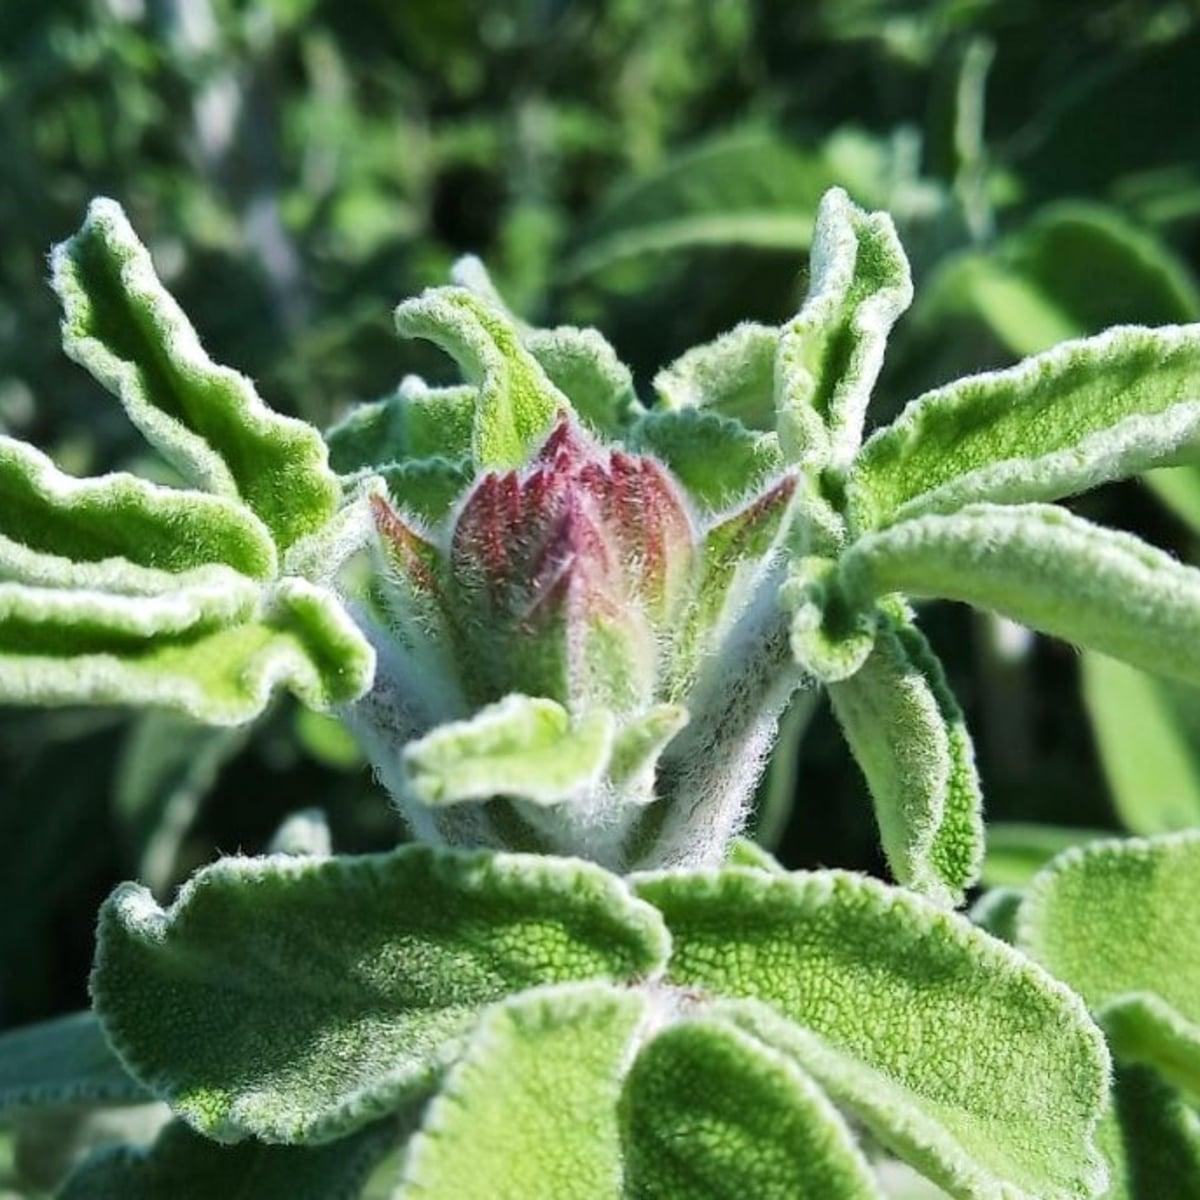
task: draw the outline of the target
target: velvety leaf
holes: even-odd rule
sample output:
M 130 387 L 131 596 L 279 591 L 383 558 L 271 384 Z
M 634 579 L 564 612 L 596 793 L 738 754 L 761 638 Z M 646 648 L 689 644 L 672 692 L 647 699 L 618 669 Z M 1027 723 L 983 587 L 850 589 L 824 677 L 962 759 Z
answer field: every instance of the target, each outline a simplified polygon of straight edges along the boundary
M 224 498 L 159 486 L 127 474 L 112 474 L 99 479 L 76 479 L 59 471 L 50 460 L 32 447 L 0 436 L 0 577 L 41 586 L 88 587 L 136 593 L 170 590 L 179 574 L 220 563 L 254 579 L 268 579 L 276 573 L 277 554 L 268 530 L 239 504 Z
M 681 482 L 702 511 L 721 511 L 747 497 L 784 466 L 775 434 L 757 432 L 711 409 L 686 408 L 677 410 L 655 410 L 641 418 L 630 430 L 627 439 L 636 450 L 658 457 Z
M 946 513 L 978 501 L 1014 503 L 1057 499 L 1197 453 L 1200 436 L 1200 325 L 1158 328 L 1118 327 L 1094 338 L 1066 343 L 1008 369 L 964 378 L 917 398 L 892 424 L 872 435 L 855 462 L 848 485 L 851 524 L 860 531 L 929 513 Z
M 989 887 L 1023 887 L 1058 854 L 1072 847 L 1100 839 L 1112 839 L 1111 831 L 1087 828 L 1061 827 L 1037 823 L 1009 822 L 988 822 L 986 853 L 981 872 L 981 881 Z
M 249 379 L 208 359 L 184 313 L 157 280 L 150 257 L 135 235 L 119 205 L 108 199 L 93 200 L 79 233 L 53 250 L 52 283 L 63 305 L 63 349 L 120 399 L 132 421 L 168 460 L 198 486 L 241 501 L 271 530 L 281 549 L 322 525 L 335 511 L 340 492 L 335 476 L 328 469 L 326 448 L 317 431 L 303 422 L 274 414 L 262 403 Z
M 386 482 L 390 496 L 399 508 L 409 511 L 428 524 L 435 525 L 448 515 L 456 502 L 468 489 L 475 475 L 469 461 L 432 458 L 388 465 L 380 468 L 378 473 Z
M 871 790 L 883 845 L 891 869 L 899 882 L 941 904 L 960 905 L 966 888 L 976 880 L 983 853 L 982 799 L 970 735 L 936 658 L 917 628 L 904 616 L 883 622 L 870 655 L 854 676 L 829 685 L 830 702 Z
M 552 700 L 514 695 L 482 709 L 467 720 L 444 725 L 405 747 L 403 753 L 410 785 L 417 796 L 427 804 L 444 805 L 508 794 L 538 804 L 558 804 L 599 781 L 613 750 L 614 722 L 611 714 L 600 710 L 573 721 L 568 710 Z
M 892 325 L 912 300 L 912 285 L 908 264 L 890 216 L 883 212 L 867 213 L 855 206 L 841 188 L 832 188 L 825 194 L 819 207 L 810 263 L 810 284 L 799 314 L 780 331 L 776 375 L 777 421 L 782 449 L 790 461 L 830 460 L 838 467 L 846 467 L 859 447 L 867 405 L 883 361 L 884 350 Z
M 1053 505 L 973 505 L 953 515 L 921 517 L 863 537 L 846 552 L 840 565 L 846 593 L 859 601 L 893 592 L 962 601 L 997 612 L 1019 623 L 1163 675 L 1200 683 L 1200 572 L 1129 535 L 1097 527 Z
M 477 388 L 466 385 L 432 389 L 416 376 L 406 377 L 394 394 L 380 401 L 357 406 L 326 433 L 331 465 L 343 475 L 434 457 L 457 461 L 471 455 Z
M 549 380 L 566 396 L 574 410 L 591 431 L 603 437 L 615 437 L 645 411 L 637 398 L 631 373 L 605 338 L 596 330 L 564 326 L 551 329 L 527 331 L 524 340 L 525 346 L 541 366 Z
M 544 988 L 497 1005 L 482 1021 L 460 1062 L 451 1070 L 410 1146 L 395 1200 L 528 1200 L 539 1195 L 565 1200 L 620 1200 L 624 1195 L 617 1104 L 637 1028 L 647 1014 L 648 1001 L 641 993 L 594 985 Z
M 396 323 L 401 336 L 429 339 L 454 358 L 468 383 L 477 388 L 471 445 L 476 468 L 521 466 L 545 437 L 566 401 L 522 343 L 520 332 L 505 312 L 463 288 L 445 287 L 428 290 L 420 296 L 402 303 L 396 310 Z
M 15 704 L 116 704 L 157 706 L 211 724 L 239 724 L 259 714 L 277 688 L 284 687 L 318 709 L 357 698 L 371 682 L 375 654 L 331 593 L 297 578 L 285 579 L 267 590 L 221 567 L 208 567 L 192 575 L 197 582 L 160 595 L 134 597 L 79 590 L 70 591 L 0 583 L 0 698 Z
M 1099 655 L 1083 655 L 1083 693 L 1096 736 L 1097 748 L 1120 820 L 1131 832 L 1147 835 L 1200 826 L 1200 738 L 1193 736 L 1182 716 L 1186 708 L 1200 706 L 1200 692 L 1192 688 L 1174 688 L 1169 683 Z
M 151 1147 L 143 1151 L 121 1148 L 99 1153 L 74 1172 L 58 1196 L 58 1200 L 212 1200 L 215 1196 L 230 1200 L 356 1200 L 376 1163 L 388 1152 L 398 1136 L 396 1122 L 389 1120 L 327 1145 L 315 1147 L 280 1147 L 249 1141 L 236 1146 L 225 1146 L 201 1137 L 180 1122 L 169 1124 Z
M 1063 853 L 1034 879 L 1020 913 L 1017 944 L 1077 991 L 1100 1016 L 1119 1057 L 1149 1062 L 1196 1097 L 1200 1095 L 1200 927 L 1187 916 L 1196 910 L 1200 868 L 1200 831 L 1150 838 L 1098 842 Z
M 788 1058 L 725 1022 L 693 1018 L 666 1028 L 641 1049 L 624 1083 L 621 1107 L 626 1194 L 644 1200 L 677 1200 L 684 1196 L 717 1200 L 882 1200 L 882 1194 L 843 1117 L 812 1079 Z
M 1175 1200 L 1200 1200 L 1200 1115 L 1148 1067 L 1118 1065 L 1113 1080 L 1112 1105 L 1100 1127 L 1099 1140 L 1109 1165 L 1110 1183 L 1104 1200 L 1156 1200 L 1168 1196 Z
M 958 917 L 905 892 L 860 876 L 837 872 L 797 873 L 782 877 L 742 867 L 717 872 L 652 874 L 634 878 L 637 892 L 662 910 L 674 942 L 666 981 L 717 996 L 749 998 L 732 1006 L 732 1016 L 750 1032 L 795 1058 L 840 1105 L 850 1108 L 881 1142 L 954 1195 L 982 1200 L 1001 1195 L 1023 1200 L 1077 1200 L 1100 1193 L 1104 1176 L 1091 1141 L 1108 1080 L 1105 1044 L 1076 996 L 1020 955 Z
M 660 755 L 677 733 L 687 725 L 689 718 L 687 710 L 678 705 L 662 704 L 654 706 L 641 716 L 624 723 L 615 736 L 607 772 L 618 785 L 652 773 Z
M 776 426 L 774 378 L 776 354 L 779 343 L 779 329 L 745 321 L 712 342 L 689 350 L 654 378 L 654 387 L 664 409 L 710 408 L 750 429 L 771 431 Z
M 580 861 L 442 851 L 409 845 L 387 855 L 319 860 L 307 858 L 227 859 L 197 873 L 166 912 L 142 888 L 127 883 L 102 908 L 92 994 L 108 1034 L 129 1068 L 202 1133 L 229 1142 L 252 1134 L 270 1141 L 323 1141 L 345 1134 L 431 1087 L 487 1003 L 542 983 L 591 978 L 631 979 L 653 971 L 666 954 L 666 936 L 654 911 L 632 899 L 617 878 Z
M 97 1019 L 89 1011 L 73 1014 L 0 1034 L 0 1114 L 15 1109 L 85 1103 L 136 1104 L 151 1098 L 149 1092 L 128 1073 L 110 1048 Z

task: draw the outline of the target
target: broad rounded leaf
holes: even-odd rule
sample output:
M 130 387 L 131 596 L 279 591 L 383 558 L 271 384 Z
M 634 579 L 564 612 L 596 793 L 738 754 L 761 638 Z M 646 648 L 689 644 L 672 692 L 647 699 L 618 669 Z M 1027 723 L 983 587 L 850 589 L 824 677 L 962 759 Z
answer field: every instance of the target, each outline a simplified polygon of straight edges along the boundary
M 1103 1041 L 1077 997 L 1022 956 L 960 918 L 904 891 L 840 871 L 774 876 L 758 870 L 727 868 L 721 872 L 652 874 L 635 878 L 637 892 L 662 910 L 674 942 L 666 980 L 683 988 L 762 1002 L 758 1007 L 731 1006 L 748 1030 L 796 1058 L 838 1103 L 851 1109 L 883 1143 L 957 1197 L 984 1200 L 1003 1195 L 1019 1200 L 1077 1200 L 1100 1193 L 1104 1175 L 1091 1140 L 1106 1089 L 1108 1062 Z
M 1101 1017 L 1120 1056 L 1150 1062 L 1194 1095 L 1200 1097 L 1200 926 L 1191 918 L 1200 903 L 1200 831 L 1150 838 L 1097 842 L 1065 852 L 1034 879 L 1020 914 L 1017 940 L 1022 948 L 1076 990 Z
M 979 501 L 1010 503 L 1053 500 L 1158 466 L 1170 465 L 1182 453 L 1196 454 L 1200 432 L 1200 324 L 1158 328 L 1118 327 L 1092 339 L 1069 342 L 1005 370 L 964 378 L 914 400 L 894 422 L 871 437 L 854 463 L 848 487 L 852 526 L 860 531 L 931 513 L 947 513 Z
M 572 860 L 440 851 L 412 845 L 386 855 L 321 860 L 296 858 L 227 859 L 197 873 L 166 912 L 140 886 L 122 885 L 102 907 L 93 987 L 94 1003 L 114 1046 L 130 1070 L 202 1133 L 228 1142 L 253 1134 L 267 1141 L 324 1141 L 359 1127 L 430 1086 L 460 1047 L 482 1007 L 515 991 L 545 983 L 586 978 L 630 979 L 654 972 L 666 954 L 667 939 L 657 914 L 601 869 Z
M 132 421 L 158 450 L 199 487 L 241 500 L 272 532 L 281 549 L 320 526 L 333 514 L 341 491 L 328 465 L 326 448 L 317 431 L 303 422 L 270 412 L 247 377 L 210 361 L 181 308 L 158 282 L 149 254 L 136 237 L 119 205 L 108 199 L 96 199 L 78 233 L 53 249 L 52 283 L 63 305 L 63 349 L 120 399 Z
M 563 1200 L 620 1200 L 623 1195 L 618 1110 L 621 1082 L 639 1025 L 647 1014 L 648 1000 L 640 994 L 592 984 L 541 989 L 498 1005 L 483 1019 L 460 1062 L 451 1070 L 408 1149 L 403 1176 L 394 1200 L 528 1200 L 542 1196 Z
M 77 1168 L 58 1195 L 58 1200 L 212 1200 L 215 1196 L 228 1200 L 309 1200 L 357 1200 L 370 1173 L 400 1136 L 395 1121 L 385 1121 L 337 1142 L 318 1147 L 279 1147 L 249 1141 L 236 1146 L 222 1146 L 198 1135 L 181 1123 L 168 1124 L 151 1147 L 141 1150 L 122 1147 L 101 1152 Z
M 1130 535 L 1103 529 L 1052 505 L 1005 506 L 980 504 L 951 515 L 916 518 L 859 539 L 844 555 L 839 567 L 845 592 L 861 605 L 892 592 L 962 601 L 999 613 L 1019 623 L 1170 677 L 1200 683 L 1200 573 Z
M 792 1060 L 726 1022 L 696 1018 L 666 1028 L 641 1049 L 624 1084 L 621 1111 L 625 1170 L 625 1194 L 643 1200 L 749 1200 L 881 1200 L 882 1194 L 844 1119 L 819 1087 Z

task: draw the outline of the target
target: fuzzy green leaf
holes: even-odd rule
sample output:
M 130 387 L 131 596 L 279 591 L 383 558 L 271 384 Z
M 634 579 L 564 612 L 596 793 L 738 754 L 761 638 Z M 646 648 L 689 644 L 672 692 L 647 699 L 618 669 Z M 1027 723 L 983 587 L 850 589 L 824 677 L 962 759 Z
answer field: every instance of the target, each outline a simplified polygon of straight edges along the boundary
M 1118 813 L 1126 828 L 1137 834 L 1151 835 L 1200 825 L 1200 738 L 1188 727 L 1183 713 L 1200 705 L 1200 691 L 1176 686 L 1099 655 L 1083 656 L 1083 693 L 1096 735 L 1097 747 Z
M 1151 838 L 1097 842 L 1064 853 L 1034 879 L 1020 913 L 1017 944 L 1076 990 L 1101 1017 L 1119 1057 L 1149 1062 L 1195 1097 L 1200 1096 L 1200 927 L 1187 916 L 1196 910 L 1200 883 L 1200 831 Z
M 464 288 L 445 287 L 432 289 L 399 305 L 394 316 L 401 336 L 423 338 L 439 346 L 456 360 L 467 382 L 477 388 L 471 443 L 473 460 L 478 469 L 521 467 L 535 446 L 543 440 L 558 413 L 565 408 L 567 402 L 523 343 L 519 331 L 508 313 Z
M 632 898 L 616 878 L 583 862 L 478 853 L 452 853 L 411 846 L 383 856 L 319 860 L 303 858 L 226 859 L 196 874 L 167 912 L 137 885 L 120 886 L 102 908 L 92 994 L 107 1033 L 129 1069 L 202 1133 L 229 1142 L 252 1134 L 269 1141 L 318 1142 L 345 1134 L 431 1087 L 487 1004 L 527 987 L 572 979 L 638 977 L 656 969 L 668 945 L 657 913 Z
M 1091 339 L 1069 342 L 1005 370 L 964 378 L 915 399 L 893 423 L 870 438 L 854 464 L 848 486 L 850 521 L 860 531 L 931 513 L 946 513 L 978 501 L 1010 503 L 1053 500 L 1200 453 L 1200 325 L 1157 328 L 1119 327 Z
M 376 1163 L 387 1153 L 399 1135 L 394 1121 L 388 1121 L 363 1130 L 343 1140 L 319 1147 L 280 1147 L 249 1141 L 236 1146 L 222 1146 L 198 1135 L 178 1121 L 167 1126 L 151 1147 L 143 1151 L 122 1147 L 99 1153 L 76 1170 L 58 1194 L 58 1200 L 213 1200 L 356 1200 Z
M 603 437 L 616 437 L 645 410 L 637 398 L 631 373 L 610 344 L 597 330 L 564 326 L 551 329 L 531 330 L 524 335 L 525 346 L 541 366 L 551 383 L 568 398 L 573 409 L 593 432 Z
M 0 583 L 0 697 L 11 704 L 82 704 L 155 705 L 210 724 L 238 724 L 259 715 L 277 687 L 285 687 L 316 709 L 355 699 L 369 686 L 374 670 L 374 653 L 331 593 L 295 577 L 265 588 L 216 565 L 191 573 L 192 585 L 154 596 L 131 596 Z
M 668 466 L 703 511 L 718 511 L 728 508 L 760 488 L 766 479 L 781 470 L 783 462 L 775 435 L 747 429 L 741 423 L 710 409 L 653 410 L 638 421 L 628 433 L 627 440 L 633 449 L 656 457 Z
M 729 865 L 758 869 L 774 874 L 785 874 L 784 868 L 770 852 L 746 837 L 736 837 L 730 845 L 726 860 Z
M 276 549 L 266 528 L 240 505 L 224 498 L 155 485 L 128 474 L 112 474 L 99 479 L 78 480 L 60 472 L 44 454 L 19 442 L 0 436 L 0 577 L 41 586 L 102 588 L 134 594 L 170 590 L 181 573 L 220 563 L 254 579 L 270 579 L 277 571 Z
M 1113 1082 L 1112 1105 L 1101 1126 L 1098 1136 L 1110 1169 L 1110 1184 L 1104 1200 L 1200 1200 L 1200 1115 L 1148 1068 L 1136 1066 L 1117 1066 Z
M 917 628 L 907 618 L 885 621 L 862 668 L 848 679 L 828 685 L 832 706 L 867 781 L 873 798 L 883 846 L 896 880 L 941 904 L 960 905 L 966 888 L 976 881 L 983 852 L 982 797 L 970 738 L 961 712 L 948 687 L 940 664 Z
M 709 408 L 751 429 L 774 430 L 775 423 L 774 375 L 780 330 L 751 322 L 745 322 L 711 342 L 689 350 L 654 378 L 654 387 L 664 409 Z
M 426 804 L 443 805 L 506 795 L 545 805 L 560 803 L 597 782 L 607 766 L 613 748 L 614 720 L 608 711 L 596 711 L 574 722 L 566 708 L 551 700 L 514 695 L 484 708 L 467 720 L 445 724 L 404 748 L 403 757 L 412 791 Z
M 94 1014 L 82 1012 L 0 1034 L 0 1115 L 12 1109 L 87 1103 L 136 1104 L 151 1098 L 147 1090 L 130 1076 L 111 1049 Z
M 969 910 L 970 919 L 993 936 L 1011 945 L 1016 943 L 1016 929 L 1018 912 L 1024 896 L 1020 890 L 1010 887 L 993 887 L 982 895 Z
M 734 1015 L 751 1032 L 796 1058 L 836 1102 L 853 1110 L 880 1141 L 956 1196 L 980 1200 L 1005 1194 L 1015 1200 L 1074 1200 L 1099 1194 L 1104 1178 L 1091 1139 L 1106 1088 L 1108 1064 L 1104 1044 L 1077 997 L 1019 954 L 959 918 L 904 891 L 840 871 L 774 876 L 758 870 L 727 868 L 721 872 L 652 874 L 634 878 L 637 892 L 662 910 L 674 942 L 666 980 L 679 987 L 764 1002 L 757 1008 L 733 1005 Z
M 248 378 L 210 361 L 185 315 L 157 279 L 150 258 L 115 201 L 93 200 L 79 233 L 53 250 L 51 279 L 64 308 L 63 341 L 66 352 L 120 399 L 132 421 L 155 447 L 192 482 L 209 491 L 242 501 L 272 532 L 281 549 L 315 530 L 333 514 L 341 491 L 328 465 L 326 448 L 318 433 L 304 422 L 274 414 L 262 402 Z
M 828 460 L 838 467 L 846 467 L 859 447 L 868 402 L 883 362 L 884 349 L 892 326 L 912 300 L 912 286 L 908 263 L 891 218 L 883 212 L 867 213 L 855 206 L 841 188 L 826 192 L 818 211 L 810 264 L 809 290 L 799 314 L 780 331 L 776 376 L 777 423 L 783 451 L 790 461 Z
M 625 1082 L 622 1097 L 622 1127 L 625 1158 L 625 1194 L 643 1200 L 678 1200 L 683 1197 L 729 1200 L 881 1200 L 881 1192 L 841 1115 L 812 1079 L 790 1059 L 725 1022 L 701 1019 L 671 1025 L 641 1049 Z
M 617 1110 L 621 1081 L 637 1028 L 646 1014 L 647 1001 L 641 994 L 593 984 L 541 989 L 498 1005 L 483 1019 L 460 1062 L 452 1069 L 410 1146 L 396 1200 L 529 1200 L 540 1195 L 562 1200 L 618 1200 L 624 1196 Z
M 458 461 L 471 455 L 477 389 L 468 385 L 432 389 L 416 376 L 405 378 L 394 394 L 380 401 L 357 406 L 326 432 L 331 464 L 339 473 L 350 474 L 432 457 Z
M 1019 623 L 1163 675 L 1200 684 L 1200 573 L 1129 535 L 1097 527 L 1056 506 L 1026 505 L 1012 507 L 980 504 L 951 515 L 921 517 L 863 537 L 846 552 L 840 565 L 846 594 L 859 603 L 894 592 L 962 601 L 999 613 Z

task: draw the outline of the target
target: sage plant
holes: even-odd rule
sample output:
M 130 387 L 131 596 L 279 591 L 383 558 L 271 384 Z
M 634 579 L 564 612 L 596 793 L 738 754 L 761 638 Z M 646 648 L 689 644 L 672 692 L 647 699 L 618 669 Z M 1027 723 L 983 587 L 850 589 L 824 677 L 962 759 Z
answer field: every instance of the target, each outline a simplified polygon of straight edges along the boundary
M 101 199 L 51 259 L 67 353 L 100 380 L 183 482 L 172 488 L 124 474 L 73 480 L 31 446 L 0 438 L 0 701 L 158 706 L 213 725 L 252 722 L 281 689 L 342 719 L 362 745 L 413 839 L 385 855 L 342 857 L 292 831 L 266 857 L 227 857 L 197 872 L 165 910 L 137 883 L 121 885 L 100 911 L 91 1014 L 16 1033 L 0 1045 L 0 1107 L 166 1102 L 173 1117 L 153 1145 L 89 1158 L 64 1185 L 63 1197 L 219 1195 L 252 1173 L 260 1196 L 359 1196 L 373 1170 L 396 1198 L 880 1197 L 879 1147 L 958 1198 L 1049 1200 L 1102 1196 L 1122 1167 L 1098 1129 L 1109 1099 L 1110 1054 L 1088 1005 L 1112 1026 L 1083 952 L 1077 971 L 1027 919 L 1018 950 L 955 911 L 977 878 L 983 846 L 980 788 L 968 731 L 911 603 L 933 597 L 964 601 L 1138 666 L 1200 683 L 1200 574 L 1130 536 L 1094 526 L 1053 503 L 1107 481 L 1196 458 L 1200 426 L 1200 327 L 1122 328 L 923 395 L 863 441 L 888 332 L 912 299 L 908 265 L 891 221 L 832 190 L 819 208 L 806 301 L 782 328 L 745 324 L 664 369 L 647 408 L 609 344 L 595 330 L 530 328 L 507 310 L 478 261 L 396 310 L 399 333 L 432 341 L 457 361 L 464 382 L 439 388 L 412 377 L 322 435 L 267 408 L 247 378 L 210 360 L 117 206 Z M 739 837 L 783 708 L 796 691 L 823 687 L 868 782 L 894 886 L 842 871 L 787 872 Z M 1170 1066 L 1172 1086 L 1197 1085 L 1200 1040 L 1190 1017 L 1147 1001 L 1121 1022 L 1121 1054 Z M 1146 938 L 1172 919 L 1145 902 Z

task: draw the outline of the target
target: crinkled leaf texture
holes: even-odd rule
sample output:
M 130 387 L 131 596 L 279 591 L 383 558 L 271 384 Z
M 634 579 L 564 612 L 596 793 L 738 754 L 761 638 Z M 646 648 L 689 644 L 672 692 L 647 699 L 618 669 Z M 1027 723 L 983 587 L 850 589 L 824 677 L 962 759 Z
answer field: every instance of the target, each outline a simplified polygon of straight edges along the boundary
M 211 1200 L 216 1196 L 228 1200 L 346 1200 L 357 1200 L 368 1175 L 397 1140 L 396 1122 L 386 1120 L 336 1142 L 318 1147 L 282 1147 L 251 1141 L 227 1147 L 200 1136 L 179 1121 L 169 1124 L 146 1151 L 122 1147 L 98 1153 L 75 1171 L 58 1195 L 58 1200 Z
M 774 876 L 760 870 L 730 868 L 710 873 L 669 872 L 635 877 L 636 891 L 663 911 L 674 943 L 666 981 L 690 992 L 745 999 L 714 1009 L 800 1064 L 838 1103 L 854 1112 L 882 1143 L 957 1197 L 1068 1200 L 1100 1195 L 1105 1174 L 1092 1140 L 1107 1086 L 1108 1059 L 1102 1038 L 1076 996 L 1022 956 L 959 918 L 910 894 L 859 876 L 836 872 Z
M 689 1019 L 666 1028 L 641 1049 L 623 1086 L 621 1108 L 626 1195 L 643 1200 L 679 1200 L 683 1197 L 728 1198 L 753 1197 L 757 1200 L 881 1200 L 882 1194 L 844 1119 L 810 1076 L 792 1059 L 724 1020 Z
M 1191 831 L 1152 838 L 1097 842 L 1065 852 L 1034 879 L 1019 915 L 1018 945 L 1082 995 L 1105 1027 L 1119 1058 L 1150 1063 L 1193 1098 L 1200 1097 L 1200 928 L 1191 917 L 1200 901 L 1200 831 Z
M 247 378 L 208 360 L 186 318 L 155 277 L 152 265 L 117 204 L 98 199 L 78 234 L 53 251 L 53 281 L 64 308 L 63 335 L 65 350 L 117 396 L 144 436 L 200 490 L 165 488 L 123 473 L 92 480 L 73 480 L 38 452 L 4 437 L 0 449 L 0 699 L 21 704 L 106 703 L 160 706 L 212 724 L 237 724 L 258 715 L 276 688 L 286 687 L 312 707 L 329 707 L 361 696 L 374 672 L 374 653 L 324 582 L 367 527 L 353 518 L 366 502 L 341 508 L 342 492 L 318 433 L 302 422 L 270 413 Z
M 404 847 L 388 855 L 320 860 L 308 858 L 225 859 L 195 875 L 166 912 L 142 888 L 124 884 L 101 910 L 98 948 L 92 983 L 95 1005 L 112 1044 L 130 1071 L 199 1131 L 224 1142 L 254 1136 L 273 1142 L 320 1142 L 354 1130 L 433 1086 L 486 1005 L 527 987 L 578 979 L 636 980 L 657 971 L 667 952 L 667 936 L 656 911 L 632 897 L 617 878 L 579 861 Z

